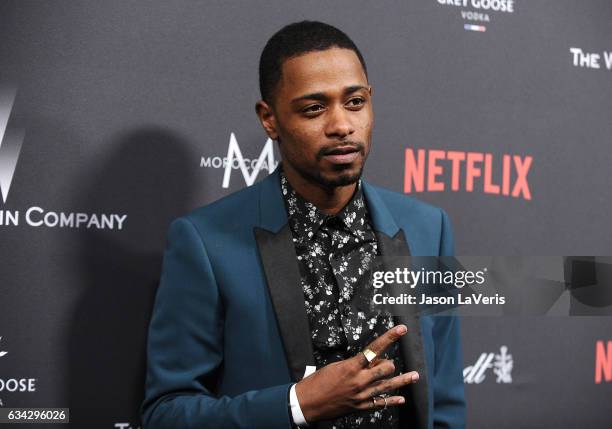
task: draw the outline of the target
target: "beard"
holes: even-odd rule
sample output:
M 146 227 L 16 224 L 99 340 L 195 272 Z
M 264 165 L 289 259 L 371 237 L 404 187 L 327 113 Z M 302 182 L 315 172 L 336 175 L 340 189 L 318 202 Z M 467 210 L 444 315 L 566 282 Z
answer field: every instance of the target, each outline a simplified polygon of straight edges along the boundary
M 334 167 L 335 174 L 324 174 L 320 169 L 313 170 L 304 168 L 300 165 L 295 163 L 291 163 L 291 166 L 304 178 L 310 182 L 314 182 L 327 189 L 350 185 L 356 183 L 360 179 L 364 166 L 363 162 L 356 171 L 352 168 L 345 165 L 338 165 Z
M 343 169 L 348 171 L 339 174 L 329 178 L 322 175 L 320 171 L 318 171 L 315 180 L 322 185 L 328 187 L 336 187 L 345 186 L 353 184 L 357 182 L 361 176 L 363 168 L 363 163 L 357 172 L 352 172 L 347 169 Z
M 324 171 L 315 167 L 305 165 L 288 158 L 283 160 L 283 164 L 290 164 L 293 169 L 301 176 L 308 181 L 312 183 L 316 183 L 323 187 L 328 189 L 355 184 L 361 177 L 367 156 L 366 151 L 367 146 L 364 142 L 356 142 L 346 142 L 341 145 L 351 145 L 359 151 L 362 157 L 361 164 L 357 167 L 352 164 L 341 164 L 333 165 L 331 171 Z M 321 149 L 316 156 L 316 160 L 320 162 L 326 154 L 334 151 L 335 147 L 327 147 Z M 279 148 L 281 144 L 280 139 L 278 139 Z
M 320 184 L 327 187 L 337 187 L 350 185 L 355 183 L 358 181 L 362 174 L 366 159 L 365 152 L 366 145 L 364 143 L 357 141 L 348 141 L 342 143 L 342 146 L 351 145 L 362 155 L 362 160 L 359 169 L 351 168 L 351 164 L 341 164 L 333 165 L 331 178 L 324 176 L 320 170 L 313 174 L 315 180 Z M 320 161 L 327 154 L 333 153 L 335 147 L 327 147 L 321 149 L 317 155 L 317 160 Z

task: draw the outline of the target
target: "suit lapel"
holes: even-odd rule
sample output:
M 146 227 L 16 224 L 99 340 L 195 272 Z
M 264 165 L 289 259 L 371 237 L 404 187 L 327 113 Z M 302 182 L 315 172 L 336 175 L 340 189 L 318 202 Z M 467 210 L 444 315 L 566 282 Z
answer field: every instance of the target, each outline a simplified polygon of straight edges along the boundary
M 254 228 L 255 237 L 261 258 L 262 264 L 284 347 L 287 361 L 293 380 L 297 382 L 302 379 L 307 365 L 315 365 L 314 361 L 309 323 L 305 309 L 304 297 L 301 285 L 300 273 L 280 186 L 279 168 L 260 183 L 259 227 Z
M 420 320 L 416 307 L 411 305 L 398 305 L 394 310 L 398 324 L 403 323 L 408 327 L 408 332 L 400 340 L 400 348 L 405 365 L 406 371 L 418 371 L 420 377 L 418 383 L 407 386 L 406 405 L 404 410 L 408 419 L 407 427 L 414 427 L 418 429 L 428 429 L 428 385 L 427 368 L 425 359 Z M 380 256 L 384 270 L 393 271 L 397 268 L 410 267 L 410 249 L 403 230 L 397 224 L 388 206 L 375 186 L 363 179 L 362 184 L 368 210 L 378 242 Z
M 399 344 L 406 371 L 418 371 L 420 378 L 416 384 L 411 384 L 406 387 L 406 406 L 404 410 L 410 423 L 407 427 L 414 427 L 420 429 L 426 429 L 428 424 L 428 385 L 427 368 L 424 353 L 420 321 L 414 305 L 397 305 L 394 310 L 396 324 L 405 324 L 408 328 L 407 333 L 400 339 Z M 375 231 L 377 239 L 384 271 L 394 271 L 398 268 L 410 267 L 410 250 L 402 229 L 399 229 L 395 235 L 391 237 L 383 232 Z
M 269 290 L 279 326 L 288 362 L 294 381 L 302 380 L 306 365 L 314 365 L 314 361 L 309 324 L 305 310 L 304 296 L 301 288 L 300 275 L 289 225 L 287 224 L 277 233 L 270 232 L 260 228 L 255 228 L 255 235 L 261 258 Z

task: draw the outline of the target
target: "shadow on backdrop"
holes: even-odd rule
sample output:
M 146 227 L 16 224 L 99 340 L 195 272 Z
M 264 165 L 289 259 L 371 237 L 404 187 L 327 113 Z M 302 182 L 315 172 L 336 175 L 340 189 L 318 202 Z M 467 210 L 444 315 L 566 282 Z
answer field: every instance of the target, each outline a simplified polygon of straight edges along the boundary
M 172 131 L 152 126 L 127 133 L 111 143 L 110 156 L 96 164 L 95 171 L 83 171 L 84 180 L 75 206 L 98 213 L 123 213 L 128 215 L 122 231 L 87 231 L 82 234 L 79 244 L 80 250 L 73 264 L 82 289 L 75 305 L 69 328 L 67 398 L 71 413 L 71 426 L 77 428 L 112 428 L 116 422 L 128 423 L 135 429 L 140 423 L 139 410 L 144 390 L 146 332 L 158 283 L 166 232 L 171 220 L 189 211 L 196 184 L 193 165 L 194 156 L 190 152 L 187 141 Z M 115 416 L 115 422 L 108 422 L 109 416 Z

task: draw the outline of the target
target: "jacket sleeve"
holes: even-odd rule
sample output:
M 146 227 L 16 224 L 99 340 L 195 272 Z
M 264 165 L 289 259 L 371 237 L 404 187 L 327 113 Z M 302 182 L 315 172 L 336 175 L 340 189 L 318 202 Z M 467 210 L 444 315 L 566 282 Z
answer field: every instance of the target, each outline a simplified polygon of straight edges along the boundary
M 435 340 L 433 394 L 433 428 L 451 428 L 455 429 L 465 428 L 466 422 L 466 407 L 463 378 L 463 358 L 461 344 L 460 320 L 458 316 L 436 316 L 433 330 L 433 336 Z M 442 210 L 442 228 L 440 244 L 440 256 L 454 256 L 454 243 L 452 230 L 448 215 Z
M 243 393 L 233 397 L 215 395 L 214 390 L 223 361 L 223 338 L 224 318 L 222 302 L 212 268 L 203 242 L 193 223 L 185 216 L 172 222 L 167 237 L 167 244 L 163 260 L 160 284 L 156 296 L 147 338 L 147 368 L 144 400 L 141 409 L 144 429 L 197 429 L 214 428 L 287 429 L 291 427 L 288 406 L 288 394 L 291 384 L 275 386 Z

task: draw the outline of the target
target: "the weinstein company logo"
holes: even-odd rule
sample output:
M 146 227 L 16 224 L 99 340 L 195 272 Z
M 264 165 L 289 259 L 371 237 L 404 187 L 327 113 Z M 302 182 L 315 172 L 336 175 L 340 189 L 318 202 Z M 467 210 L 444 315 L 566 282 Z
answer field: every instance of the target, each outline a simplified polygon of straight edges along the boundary
M 594 69 L 601 69 L 609 71 L 612 71 L 612 51 L 593 52 L 589 52 L 577 47 L 570 47 L 569 49 L 572 60 L 572 65 L 577 68 Z
M 612 341 L 607 341 L 607 347 L 604 343 L 604 341 L 596 341 L 595 360 L 595 383 L 599 384 L 603 382 L 612 382 Z
M 485 380 L 487 370 L 492 368 L 495 375 L 497 376 L 496 383 L 505 384 L 512 383 L 512 379 L 513 359 L 512 355 L 508 353 L 508 347 L 504 345 L 500 347 L 500 351 L 498 354 L 494 353 L 482 353 L 474 365 L 466 367 L 463 371 L 464 383 L 471 384 L 480 384 Z
M 258 158 L 245 158 L 243 155 L 234 133 L 231 133 L 226 157 L 215 156 L 213 157 L 201 157 L 200 162 L 200 167 L 207 168 L 224 169 L 224 174 L 222 184 L 223 189 L 230 187 L 230 178 L 233 170 L 240 170 L 247 186 L 251 186 L 257 178 L 261 170 L 265 170 L 269 173 L 273 172 L 276 168 L 278 163 L 275 159 L 272 140 L 268 138 Z
M 418 149 L 414 150 L 409 148 L 405 152 L 404 193 L 410 193 L 414 192 L 458 191 L 463 190 L 467 192 L 481 191 L 488 194 L 507 196 L 532 200 L 528 179 L 528 174 L 533 161 L 532 156 L 525 156 L 504 154 L 500 160 L 490 153 Z M 499 180 L 496 184 L 494 176 L 499 176 Z
M 6 203 L 14 174 L 19 156 L 25 133 L 23 129 L 8 128 L 9 119 L 15 99 L 16 93 L 15 89 L 0 88 L 0 187 L 3 203 Z
M 2 209 L 0 209 L 0 227 L 19 226 L 23 217 L 27 225 L 31 227 L 66 228 L 100 229 L 121 230 L 128 214 L 105 214 L 74 212 L 52 211 L 34 205 L 24 210 L 7 209 L 7 202 L 25 134 L 25 130 L 10 126 L 9 121 L 16 97 L 16 89 L 0 87 L 0 186 L 2 198 Z

